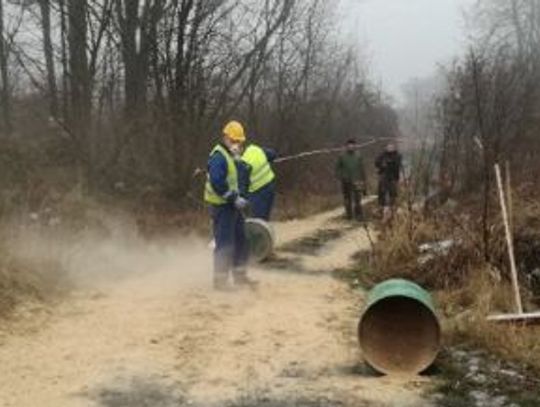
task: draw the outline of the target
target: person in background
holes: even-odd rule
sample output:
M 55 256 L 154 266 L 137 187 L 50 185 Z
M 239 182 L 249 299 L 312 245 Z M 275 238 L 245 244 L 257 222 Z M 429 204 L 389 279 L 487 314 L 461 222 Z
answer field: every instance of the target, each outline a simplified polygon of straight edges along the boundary
M 255 144 L 250 144 L 245 150 L 242 155 L 242 160 L 246 165 L 248 174 L 246 179 L 242 182 L 246 184 L 242 189 L 246 189 L 248 193 L 248 199 L 250 204 L 251 214 L 252 217 L 261 219 L 266 221 L 270 220 L 275 198 L 275 174 L 272 168 L 272 163 L 276 157 L 276 152 L 271 149 L 261 147 Z
M 239 181 L 239 175 L 243 171 L 240 157 L 243 145 L 246 139 L 243 125 L 236 121 L 231 121 L 224 127 L 221 141 L 211 151 L 208 162 L 207 180 L 205 185 L 204 200 L 209 205 L 212 218 L 215 245 L 214 254 L 214 287 L 218 290 L 227 290 L 229 274 L 232 274 L 234 285 L 253 287 L 257 283 L 247 277 L 248 248 L 244 228 L 244 216 L 243 211 L 250 205 L 240 192 Z
M 380 207 L 383 212 L 389 209 L 393 211 L 398 195 L 398 186 L 402 170 L 402 156 L 397 150 L 396 144 L 392 142 L 387 144 L 385 150 L 376 158 L 375 165 L 378 172 L 379 179 L 378 184 L 378 202 Z
M 345 212 L 347 219 L 355 219 L 361 221 L 363 220 L 363 212 L 361 203 L 361 199 L 366 190 L 366 179 L 363 161 L 360 155 L 356 151 L 356 140 L 350 139 L 346 142 L 345 149 L 345 153 L 339 157 L 336 166 L 336 176 L 341 182 L 345 208 Z

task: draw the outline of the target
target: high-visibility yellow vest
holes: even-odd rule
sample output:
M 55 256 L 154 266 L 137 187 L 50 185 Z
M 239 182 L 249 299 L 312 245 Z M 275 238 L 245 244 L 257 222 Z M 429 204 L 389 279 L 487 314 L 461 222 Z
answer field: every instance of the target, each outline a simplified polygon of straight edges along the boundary
M 239 191 L 238 178 L 238 173 L 236 165 L 233 158 L 229 152 L 222 146 L 218 144 L 218 145 L 214 147 L 210 154 L 210 157 L 217 153 L 222 154 L 226 160 L 227 164 L 227 183 L 230 191 Z M 211 184 L 209 175 L 208 173 L 205 187 L 204 200 L 208 203 L 214 205 L 222 205 L 227 203 L 226 199 L 221 196 L 215 192 Z
M 250 193 L 255 192 L 267 185 L 275 179 L 275 175 L 264 151 L 261 147 L 254 145 L 249 145 L 242 156 L 242 160 L 248 164 L 251 168 L 249 190 Z

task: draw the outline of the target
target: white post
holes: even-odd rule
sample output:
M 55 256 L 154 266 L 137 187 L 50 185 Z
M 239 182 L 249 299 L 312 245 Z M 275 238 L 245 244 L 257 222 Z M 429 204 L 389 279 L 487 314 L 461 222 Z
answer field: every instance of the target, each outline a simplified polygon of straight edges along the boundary
M 504 193 L 501 173 L 499 164 L 495 164 L 495 169 L 500 202 L 503 219 L 505 228 L 505 232 L 510 263 L 511 274 L 517 310 L 518 314 L 523 314 L 523 309 L 519 287 L 516 263 L 515 261 L 512 234 L 510 228 L 506 203 Z

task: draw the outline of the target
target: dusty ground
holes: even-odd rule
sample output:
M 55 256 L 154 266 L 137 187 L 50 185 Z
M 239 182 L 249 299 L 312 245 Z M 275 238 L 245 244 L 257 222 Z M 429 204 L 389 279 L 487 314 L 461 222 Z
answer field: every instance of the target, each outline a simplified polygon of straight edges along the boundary
M 426 379 L 393 379 L 376 377 L 363 367 L 355 338 L 356 325 L 361 303 L 361 294 L 353 292 L 343 283 L 332 278 L 328 271 L 348 265 L 351 255 L 370 246 L 364 230 L 337 220 L 339 212 L 333 211 L 302 221 L 294 221 L 276 225 L 281 250 L 273 262 L 252 272 L 262 284 L 257 292 L 216 293 L 209 289 L 211 264 L 206 244 L 186 240 L 146 247 L 138 245 L 135 251 L 102 249 L 93 266 L 85 269 L 106 268 L 114 276 L 116 267 L 133 271 L 114 279 L 101 278 L 52 310 L 3 329 L 0 339 L 0 405 L 15 407 L 101 406 L 105 407 L 240 406 L 280 407 L 285 406 L 430 406 L 421 394 L 428 384 Z M 322 230 L 331 230 L 318 243 L 304 239 Z

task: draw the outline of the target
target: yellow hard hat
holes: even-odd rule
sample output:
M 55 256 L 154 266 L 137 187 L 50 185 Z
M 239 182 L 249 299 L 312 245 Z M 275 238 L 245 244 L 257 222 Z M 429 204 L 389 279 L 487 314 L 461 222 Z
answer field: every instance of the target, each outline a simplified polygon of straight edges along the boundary
M 246 141 L 246 137 L 245 134 L 244 129 L 241 123 L 237 121 L 229 121 L 223 129 L 223 133 L 233 141 L 236 142 L 242 143 Z

